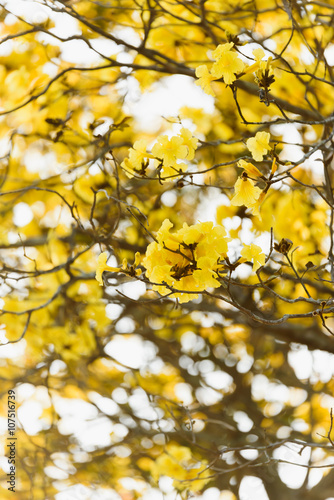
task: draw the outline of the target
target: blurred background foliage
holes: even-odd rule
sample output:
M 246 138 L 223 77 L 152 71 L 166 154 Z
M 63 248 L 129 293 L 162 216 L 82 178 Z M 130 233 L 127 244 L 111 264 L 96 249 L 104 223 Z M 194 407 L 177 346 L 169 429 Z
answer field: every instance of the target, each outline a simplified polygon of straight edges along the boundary
M 334 478 L 331 410 L 334 406 L 333 275 L 333 174 L 332 157 L 333 119 L 333 28 L 334 2 L 255 0 L 79 0 L 1 1 L 0 45 L 0 213 L 1 340 L 0 353 L 2 452 L 6 453 L 8 390 L 15 389 L 17 405 L 17 470 L 16 499 L 168 499 L 197 497 L 223 500 L 267 498 L 321 500 L 333 496 Z M 270 258 L 257 276 L 246 263 L 221 280 L 221 288 L 181 305 L 152 291 L 145 274 L 137 279 L 117 273 L 104 274 L 104 288 L 95 279 L 98 255 L 107 250 L 110 266 L 121 266 L 124 257 L 132 264 L 137 251 L 142 257 L 165 218 L 171 220 L 176 229 L 211 218 L 225 227 L 231 241 L 229 261 L 237 262 L 242 244 L 255 241 Z M 162 183 L 157 169 L 130 178 L 121 166 L 135 142 L 144 138 L 150 150 L 159 134 L 176 135 L 185 126 L 198 140 L 196 155 L 181 175 Z M 261 219 L 244 207 L 229 205 L 240 170 L 237 160 L 250 157 L 245 141 L 259 131 L 269 132 L 279 168 L 261 209 Z M 252 50 L 261 47 L 272 60 L 275 78 L 270 88 L 260 88 L 251 71 L 237 78 L 231 87 L 221 80 L 211 83 L 215 96 L 208 96 L 196 85 L 195 68 L 209 63 L 215 47 L 231 41 L 245 64 L 253 64 Z M 14 498 L 7 485 L 8 462 L 1 459 L 1 499 Z M 285 237 L 294 243 L 290 259 L 272 247 Z M 269 155 L 257 165 L 268 179 L 273 159 Z M 159 111 L 167 92 L 172 112 Z M 193 90 L 193 105 L 181 101 Z

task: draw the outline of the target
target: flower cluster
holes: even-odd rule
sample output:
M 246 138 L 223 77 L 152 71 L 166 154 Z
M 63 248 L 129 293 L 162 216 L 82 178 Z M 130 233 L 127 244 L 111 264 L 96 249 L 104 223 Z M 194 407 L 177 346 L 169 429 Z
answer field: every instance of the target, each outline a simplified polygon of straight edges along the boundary
M 179 290 L 172 295 L 182 303 L 198 297 L 197 292 L 203 291 L 209 287 L 216 288 L 220 286 L 218 271 L 223 267 L 222 262 L 226 256 L 228 240 L 225 229 L 221 226 L 213 226 L 212 222 L 199 223 L 189 227 L 185 222 L 181 229 L 174 233 L 170 233 L 173 224 L 166 218 L 157 234 L 157 239 L 149 245 L 142 263 L 146 270 L 146 275 L 153 284 L 153 289 L 164 295 L 171 294 L 172 289 Z
M 160 176 L 162 180 L 173 180 L 178 173 L 181 173 L 186 170 L 188 164 L 182 163 L 178 163 L 178 160 L 192 160 L 194 157 L 198 142 L 197 138 L 193 137 L 191 131 L 185 128 L 182 128 L 178 136 L 174 136 L 169 138 L 165 135 L 159 136 L 152 149 L 152 154 L 157 158 L 156 165 L 161 168 Z
M 201 65 L 196 68 L 196 76 L 198 79 L 196 84 L 201 86 L 205 93 L 213 96 L 215 95 L 211 87 L 211 82 L 223 78 L 225 84 L 230 85 L 240 76 L 254 72 L 255 80 L 264 96 L 260 93 L 261 101 L 269 105 L 268 98 L 268 93 L 270 89 L 270 85 L 275 82 L 274 70 L 272 66 L 272 59 L 270 58 L 266 61 L 262 60 L 265 55 L 264 51 L 260 48 L 254 50 L 253 55 L 255 59 L 254 63 L 248 66 L 239 58 L 237 52 L 232 50 L 235 47 L 233 42 L 221 44 L 212 52 L 213 57 L 215 61 L 209 71 L 208 65 Z
M 122 162 L 121 166 L 130 178 L 136 175 L 146 176 L 146 170 L 148 167 L 150 159 L 155 159 L 154 165 L 159 169 L 159 176 L 162 181 L 174 180 L 176 177 L 187 169 L 187 164 L 179 161 L 182 160 L 193 160 L 197 146 L 198 139 L 193 136 L 190 130 L 182 128 L 179 134 L 170 138 L 166 135 L 158 136 L 155 144 L 153 145 L 151 153 L 147 153 L 147 144 L 145 140 L 139 140 L 134 143 L 133 147 L 129 151 L 129 157 Z
M 145 176 L 146 174 L 146 170 L 148 166 L 150 158 L 154 158 L 154 156 L 146 151 L 147 147 L 147 142 L 143 139 L 142 139 L 135 142 L 133 146 L 129 151 L 129 157 L 124 159 L 121 165 L 128 177 L 132 178 L 136 175 Z
M 275 77 L 274 70 L 272 66 L 272 59 L 270 56 L 266 62 L 262 60 L 265 55 L 264 51 L 260 48 L 253 51 L 256 62 L 252 65 L 248 67 L 245 73 L 253 72 L 255 76 L 255 81 L 261 90 L 260 94 L 260 98 L 261 102 L 265 102 L 267 106 L 269 105 L 268 94 L 270 90 L 270 86 L 275 82 Z
M 189 448 L 171 443 L 166 444 L 166 451 L 159 456 L 155 462 L 152 461 L 151 471 L 153 479 L 157 482 L 161 476 L 168 476 L 174 480 L 174 486 L 177 490 L 181 491 L 185 489 L 193 491 L 198 491 L 209 481 L 210 471 L 206 460 L 199 461 L 194 458 Z
M 156 240 L 148 246 L 142 264 L 146 269 L 146 276 L 152 284 L 152 288 L 164 296 L 171 296 L 178 299 L 182 304 L 198 297 L 198 293 L 210 288 L 217 288 L 221 286 L 220 273 L 235 270 L 240 264 L 253 261 L 253 271 L 257 271 L 265 262 L 265 256 L 259 246 L 253 244 L 244 246 L 241 252 L 241 256 L 232 264 L 227 255 L 229 239 L 223 226 L 219 225 L 214 226 L 212 222 L 198 223 L 189 227 L 186 222 L 178 231 L 171 234 L 170 230 L 173 226 L 170 220 L 166 219 L 157 233 Z M 133 265 L 129 265 L 125 258 L 121 268 L 107 266 L 107 253 L 105 252 L 99 255 L 96 274 L 96 278 L 100 285 L 103 285 L 102 276 L 103 272 L 107 271 L 126 274 L 132 277 L 141 275 L 141 270 L 138 266 L 141 259 L 139 253 L 135 253 L 135 260 Z
M 232 50 L 234 46 L 233 42 L 221 44 L 214 50 L 212 54 L 215 60 L 215 61 L 211 69 L 211 74 L 217 79 L 224 77 L 224 82 L 228 85 L 232 84 L 236 79 L 236 74 L 240 73 L 244 70 L 245 65 L 236 52 Z
M 240 73 L 244 70 L 245 65 L 236 52 L 232 50 L 234 46 L 233 42 L 218 45 L 212 54 L 215 61 L 212 66 L 210 72 L 205 64 L 196 68 L 196 76 L 200 79 L 195 83 L 202 87 L 205 92 L 211 95 L 214 95 L 210 85 L 211 81 L 222 78 L 227 85 L 233 84 L 237 77 L 236 75 Z

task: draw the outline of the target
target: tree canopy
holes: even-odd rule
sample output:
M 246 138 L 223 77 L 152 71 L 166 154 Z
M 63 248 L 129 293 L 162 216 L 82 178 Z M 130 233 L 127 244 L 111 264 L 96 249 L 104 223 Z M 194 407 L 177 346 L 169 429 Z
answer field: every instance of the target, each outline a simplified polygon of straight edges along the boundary
M 7 458 L 9 394 L 15 394 L 16 430 L 16 494 L 7 488 L 8 460 L 1 462 L 1 499 L 61 500 L 83 498 L 118 500 L 151 499 L 260 500 L 324 500 L 333 497 L 334 477 L 333 395 L 334 391 L 334 192 L 334 48 L 333 35 L 334 1 L 280 0 L 1 0 L 0 45 L 0 221 L 1 311 L 0 360 L 3 454 Z

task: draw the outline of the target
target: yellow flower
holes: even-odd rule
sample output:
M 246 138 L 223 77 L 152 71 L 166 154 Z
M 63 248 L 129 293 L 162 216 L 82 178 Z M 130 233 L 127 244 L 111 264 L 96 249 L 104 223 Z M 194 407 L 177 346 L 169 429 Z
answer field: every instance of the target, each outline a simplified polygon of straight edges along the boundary
M 196 68 L 195 74 L 198 79 L 195 83 L 200 86 L 204 91 L 206 93 L 210 95 L 215 96 L 215 95 L 211 87 L 211 82 L 215 79 L 210 73 L 207 66 L 205 65 L 201 65 Z
M 181 174 L 187 170 L 188 166 L 186 163 L 175 163 L 173 166 L 167 167 L 163 165 L 160 175 L 161 182 L 166 181 L 172 181 L 176 180 L 179 176 L 179 174 Z
M 145 169 L 148 163 L 148 158 L 155 158 L 152 154 L 146 152 L 146 145 L 147 147 L 146 140 L 142 139 L 135 142 L 133 146 L 129 151 L 129 157 L 122 162 L 121 166 L 125 171 L 126 175 L 131 178 L 136 174 L 143 175 L 145 174 Z
M 234 42 L 230 42 L 228 43 L 218 45 L 214 51 L 212 53 L 213 58 L 217 60 L 218 59 L 226 52 L 231 50 L 234 46 Z
M 232 84 L 236 79 L 236 74 L 242 72 L 245 66 L 241 59 L 239 59 L 237 52 L 232 52 L 231 49 L 233 46 L 233 42 L 219 45 L 213 53 L 213 56 L 216 60 L 211 69 L 211 74 L 216 78 L 224 77 L 224 82 L 228 85 Z
M 121 268 L 108 266 L 106 263 L 108 258 L 107 252 L 104 252 L 99 255 L 97 265 L 96 275 L 96 279 L 101 287 L 103 284 L 102 275 L 104 271 L 115 272 L 122 272 L 131 276 L 137 276 L 141 274 L 141 270 L 135 268 L 138 266 L 140 259 L 140 255 L 138 251 L 135 255 L 135 259 L 134 264 L 129 266 L 126 258 L 123 259 Z
M 266 88 L 268 91 L 270 86 L 275 81 L 274 74 L 274 70 L 272 66 L 272 59 L 270 56 L 266 62 L 262 60 L 265 55 L 264 51 L 260 48 L 253 50 L 254 59 L 257 61 L 244 70 L 245 75 L 252 72 L 255 73 L 255 80 L 259 87 Z
M 238 166 L 246 171 L 249 176 L 257 178 L 262 177 L 263 177 L 263 174 L 257 168 L 257 167 L 250 163 L 243 160 L 239 160 L 238 162 Z
M 117 272 L 121 271 L 120 270 L 119 268 L 111 267 L 106 264 L 108 257 L 107 252 L 104 252 L 99 255 L 97 264 L 96 275 L 96 279 L 100 285 L 100 286 L 104 286 L 103 285 L 102 275 L 104 271 Z
M 177 490 L 181 491 L 185 489 L 193 491 L 198 491 L 202 489 L 205 484 L 209 481 L 210 472 L 208 468 L 208 463 L 206 460 L 198 461 L 193 457 L 190 449 L 186 447 L 177 445 L 173 443 L 166 444 L 166 451 L 160 455 L 155 461 L 150 463 L 151 473 L 153 478 L 157 483 L 161 476 L 167 476 L 174 479 L 174 486 Z
M 157 158 L 163 161 L 164 166 L 169 167 L 174 165 L 178 159 L 185 159 L 188 153 L 188 149 L 183 143 L 182 137 L 174 136 L 169 139 L 166 135 L 158 136 L 157 140 L 152 149 L 152 154 Z
M 277 170 L 278 166 L 276 162 L 276 158 L 274 158 L 272 164 L 271 171 L 271 175 L 274 175 Z
M 259 217 L 260 220 L 262 220 L 262 218 L 260 212 L 260 207 L 264 200 L 264 197 L 265 199 L 267 193 L 264 191 L 262 191 L 258 199 L 253 203 L 248 206 L 248 208 L 252 211 L 252 215 L 255 216 Z
M 259 268 L 265 264 L 265 256 L 262 252 L 262 248 L 254 244 L 250 244 L 252 245 L 245 245 L 241 252 L 241 256 L 243 257 L 243 262 L 249 261 L 253 261 L 253 271 L 256 272 Z
M 174 225 L 166 218 L 157 234 L 157 240 L 148 246 L 143 263 L 146 270 L 146 276 L 153 284 L 153 289 L 157 291 L 162 295 L 171 294 L 172 289 L 180 290 L 171 295 L 183 303 L 198 297 L 198 293 L 186 293 L 190 292 L 200 292 L 209 287 L 216 288 L 220 286 L 217 272 L 220 268 L 218 262 L 224 259 L 227 251 L 227 241 L 225 229 L 221 226 L 213 226 L 213 222 L 200 223 L 190 226 L 185 223 L 181 229 L 174 233 L 169 232 Z
M 256 68 L 255 75 L 255 80 L 257 84 L 261 87 L 269 89 L 270 86 L 275 80 L 274 74 L 275 76 L 274 70 L 272 66 L 272 59 L 270 56 L 267 61 L 259 61 L 257 64 L 258 67 L 253 69 L 255 70 Z
M 261 189 L 255 186 L 254 185 L 253 181 L 248 178 L 248 177 L 243 175 L 237 180 L 234 187 L 235 191 L 235 195 L 231 200 L 231 205 L 240 206 L 244 205 L 248 207 L 257 201 L 261 193 Z
M 262 50 L 264 49 L 259 48 L 258 49 L 254 49 L 253 52 L 252 52 L 257 62 L 262 60 L 265 55 L 264 51 Z
M 159 136 L 155 145 L 153 146 L 152 151 L 156 158 L 156 166 L 161 167 L 160 178 L 163 181 L 174 180 L 187 169 L 187 163 L 177 163 L 181 159 L 185 159 L 192 160 L 194 157 L 195 151 L 197 147 L 198 139 L 193 136 L 190 130 L 182 128 L 178 136 L 174 136 L 169 139 L 166 135 Z
M 123 162 L 121 163 L 121 167 L 125 172 L 128 177 L 131 178 L 135 175 L 139 173 L 140 175 L 140 172 L 136 171 L 136 166 L 130 162 L 129 158 L 125 158 Z
M 257 132 L 255 137 L 248 139 L 246 143 L 249 150 L 256 161 L 262 161 L 264 156 L 267 152 L 267 151 L 272 149 L 269 143 L 270 139 L 270 134 L 266 132 Z
M 127 176 L 131 178 L 136 175 L 145 176 L 147 168 L 149 164 L 149 159 L 155 159 L 155 164 L 161 168 L 160 175 L 161 180 L 175 180 L 180 173 L 184 172 L 187 168 L 187 164 L 177 162 L 181 159 L 193 160 L 195 152 L 197 147 L 198 139 L 193 136 L 190 130 L 182 128 L 178 136 L 174 136 L 169 139 L 166 135 L 158 137 L 155 145 L 153 146 L 152 153 L 148 153 L 146 150 L 147 145 L 145 140 L 142 139 L 135 142 L 133 146 L 129 151 L 129 156 L 120 164 Z
M 262 64 L 261 61 L 265 55 L 264 51 L 260 48 L 253 50 L 253 55 L 255 59 L 256 62 L 246 68 L 244 72 L 247 74 L 253 72 L 254 72 L 259 69 L 260 65 Z
M 148 157 L 152 157 L 153 156 L 146 152 L 146 149 L 147 145 L 145 140 L 143 139 L 142 139 L 135 142 L 132 149 L 131 149 L 129 154 L 129 158 L 132 163 L 140 164 L 143 160 L 143 159 Z
M 188 149 L 188 153 L 186 157 L 187 160 L 192 160 L 194 157 L 196 149 L 197 149 L 198 139 L 192 135 L 191 131 L 185 128 L 182 128 L 179 135 L 182 139 L 183 141 L 183 145 L 185 145 Z
M 136 267 L 140 264 L 141 258 L 140 252 L 136 252 L 135 254 L 134 267 Z

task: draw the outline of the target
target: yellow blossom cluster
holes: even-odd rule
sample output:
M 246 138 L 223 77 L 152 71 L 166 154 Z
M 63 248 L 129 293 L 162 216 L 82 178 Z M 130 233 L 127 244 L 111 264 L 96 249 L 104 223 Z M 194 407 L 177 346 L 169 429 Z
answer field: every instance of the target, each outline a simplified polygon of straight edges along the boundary
M 236 52 L 232 50 L 234 46 L 233 42 L 218 45 L 212 54 L 215 61 L 212 66 L 210 72 L 206 65 L 202 65 L 196 68 L 196 76 L 200 79 L 195 83 L 201 86 L 205 92 L 211 95 L 214 95 L 210 83 L 214 80 L 222 78 L 227 85 L 231 85 L 236 79 L 236 75 L 242 72 L 245 66 L 245 65 Z
M 176 175 L 183 172 L 187 169 L 187 163 L 178 163 L 178 160 L 182 160 L 186 159 L 190 162 L 194 157 L 198 142 L 198 139 L 193 136 L 190 130 L 182 128 L 179 135 L 169 138 L 165 135 L 159 136 L 152 149 L 152 153 L 156 159 L 156 166 L 161 167 L 160 176 L 162 180 L 174 180 Z
M 262 61 L 265 56 L 264 51 L 260 48 L 253 50 L 253 55 L 256 61 L 246 69 L 244 71 L 245 74 L 253 72 L 255 76 L 255 80 L 259 83 L 265 75 L 270 76 L 274 76 L 274 70 L 272 66 L 272 59 L 270 56 L 267 61 Z
M 233 42 L 229 42 L 231 43 L 221 44 L 214 50 L 212 54 L 215 60 L 215 61 L 211 69 L 211 73 L 213 77 L 217 79 L 224 78 L 224 82 L 228 85 L 232 84 L 236 79 L 236 74 L 240 73 L 244 70 L 245 65 L 236 52 L 232 50 L 234 46 Z
M 254 72 L 256 82 L 258 86 L 268 90 L 270 86 L 275 80 L 274 70 L 272 66 L 272 59 L 270 56 L 266 62 L 262 60 L 265 55 L 264 51 L 260 48 L 253 51 L 256 62 L 247 69 L 246 73 L 251 71 Z
M 201 86 L 205 93 L 213 96 L 215 95 L 211 87 L 211 82 L 223 78 L 226 85 L 231 85 L 239 76 L 250 73 L 254 73 L 256 83 L 261 87 L 268 90 L 270 86 L 275 80 L 274 75 L 274 71 L 271 64 L 271 57 L 266 61 L 262 60 L 265 55 L 264 51 L 260 48 L 254 50 L 253 55 L 256 61 L 247 67 L 243 61 L 238 56 L 237 52 L 233 50 L 234 46 L 233 42 L 221 44 L 211 53 L 215 61 L 209 71 L 208 65 L 201 65 L 196 68 L 195 74 L 198 79 L 196 84 Z
M 173 443 L 169 443 L 166 447 L 166 451 L 159 456 L 155 462 L 152 462 L 151 472 L 154 479 L 158 481 L 161 476 L 168 476 L 174 480 L 174 486 L 177 490 L 181 491 L 185 489 L 192 491 L 199 491 L 209 480 L 210 472 L 207 461 L 202 461 L 200 462 L 194 458 L 189 448 L 177 445 Z
M 150 158 L 154 158 L 152 154 L 151 154 L 146 151 L 147 147 L 147 143 L 144 139 L 140 139 L 134 143 L 133 148 L 130 148 L 128 158 L 125 158 L 121 165 L 128 177 L 132 178 L 136 175 L 145 176 L 149 161 Z
M 217 288 L 221 286 L 220 277 L 220 272 L 231 268 L 227 255 L 229 239 L 223 226 L 219 225 L 214 226 L 212 222 L 198 223 L 189 227 L 185 222 L 182 228 L 173 233 L 169 232 L 173 225 L 169 219 L 165 219 L 157 234 L 156 240 L 148 246 L 142 264 L 146 269 L 146 276 L 153 285 L 153 290 L 158 291 L 163 297 L 167 295 L 178 299 L 182 304 L 198 297 L 198 293 L 210 288 Z M 99 255 L 96 274 L 96 278 L 100 285 L 103 285 L 102 276 L 103 271 L 120 272 L 135 277 L 141 275 L 141 270 L 138 266 L 141 259 L 139 253 L 136 253 L 134 264 L 129 266 L 125 258 L 121 268 L 107 266 L 107 253 L 105 252 Z M 265 256 L 259 246 L 253 244 L 244 246 L 241 252 L 241 258 L 237 259 L 238 264 L 253 261 L 253 272 L 257 271 L 265 262 Z
M 171 294 L 171 289 L 180 291 L 172 295 L 182 303 L 198 297 L 197 292 L 203 291 L 209 287 L 216 288 L 220 286 L 217 273 L 223 265 L 218 263 L 226 257 L 228 239 L 225 230 L 222 226 L 213 226 L 212 222 L 199 223 L 189 227 L 185 222 L 181 229 L 174 233 L 170 233 L 173 224 L 166 218 L 157 234 L 157 240 L 149 245 L 142 263 L 146 269 L 146 275 L 153 284 L 153 289 L 157 291 L 162 295 Z
M 193 136 L 190 130 L 182 128 L 179 134 L 170 138 L 166 135 L 158 136 L 155 144 L 153 145 L 151 153 L 147 152 L 147 142 L 143 139 L 136 141 L 133 146 L 129 151 L 129 156 L 122 162 L 121 166 L 130 179 L 136 175 L 146 176 L 146 170 L 148 167 L 150 159 L 155 159 L 154 165 L 159 169 L 159 178 L 164 181 L 174 180 L 176 177 L 187 169 L 187 164 L 178 160 L 193 160 L 198 143 L 198 139 Z
M 121 165 L 128 177 L 132 178 L 136 175 L 146 176 L 146 170 L 150 158 L 154 158 L 152 154 L 151 154 L 146 151 L 147 147 L 147 143 L 144 139 L 140 139 L 134 143 L 133 147 L 129 151 L 129 157 L 124 159 Z

